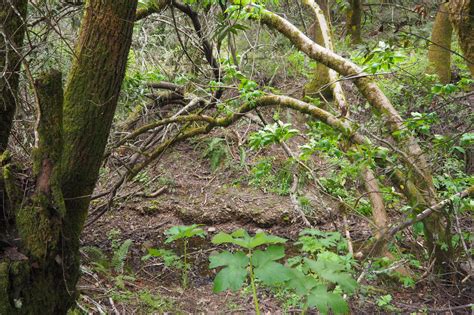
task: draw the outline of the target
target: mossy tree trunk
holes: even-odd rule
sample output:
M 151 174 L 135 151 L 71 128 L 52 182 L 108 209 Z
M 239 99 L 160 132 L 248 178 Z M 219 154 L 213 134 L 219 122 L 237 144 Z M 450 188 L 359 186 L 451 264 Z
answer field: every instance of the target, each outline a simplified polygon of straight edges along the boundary
M 446 84 L 451 81 L 451 55 L 450 48 L 451 50 L 452 28 L 449 18 L 448 7 L 447 3 L 442 3 L 435 19 L 432 30 L 431 41 L 428 52 L 429 67 L 428 70 L 429 72 L 437 75 L 441 83 Z
M 474 75 L 474 0 L 468 0 L 462 1 L 460 0 L 450 0 L 448 4 L 449 16 L 454 29 L 458 35 L 459 43 L 464 55 L 467 64 L 470 70 L 472 78 Z
M 33 173 L 36 183 L 33 191 L 25 192 L 28 197 L 13 207 L 13 219 L 8 234 L 0 232 L 2 239 L 0 245 L 0 314 L 65 314 L 74 303 L 77 296 L 76 286 L 79 276 L 79 238 L 86 217 L 91 195 L 95 185 L 125 72 L 127 57 L 130 46 L 137 2 L 133 0 L 88 0 L 86 4 L 74 60 L 63 94 L 61 74 L 54 70 L 36 80 L 35 89 L 38 103 L 35 148 L 33 154 Z M 6 189 L 14 186 L 13 173 L 8 172 L 9 162 L 1 162 L 5 189 L 10 201 L 15 199 L 15 189 Z
M 330 69 L 326 66 L 318 62 L 313 72 L 313 76 L 311 80 L 306 84 L 304 88 L 304 92 L 305 96 L 316 97 L 320 96 L 317 94 L 321 93 L 323 97 L 327 100 L 331 100 L 333 96 L 331 89 L 329 85 L 330 81 L 329 73 Z M 314 23 L 310 27 L 310 34 L 314 42 L 324 47 L 328 48 L 325 44 L 323 34 L 319 21 L 316 17 Z M 330 21 L 329 11 L 328 8 L 328 4 L 326 0 L 321 0 L 323 1 L 318 1 L 319 6 L 323 12 L 327 21 Z
M 346 24 L 347 32 L 350 36 L 351 42 L 354 45 L 361 43 L 362 39 L 361 38 L 361 29 L 362 7 L 362 0 L 350 0 L 349 2 L 350 6 L 347 10 L 346 17 Z
M 25 32 L 25 28 L 24 23 L 27 10 L 27 0 L 14 0 L 8 1 L 2 0 L 0 3 L 0 21 L 2 32 L 0 43 L 0 67 L 2 74 L 0 77 L 0 154 L 5 150 L 12 125 L 13 118 L 16 108 L 16 97 L 18 86 L 21 61 L 20 49 L 21 49 Z

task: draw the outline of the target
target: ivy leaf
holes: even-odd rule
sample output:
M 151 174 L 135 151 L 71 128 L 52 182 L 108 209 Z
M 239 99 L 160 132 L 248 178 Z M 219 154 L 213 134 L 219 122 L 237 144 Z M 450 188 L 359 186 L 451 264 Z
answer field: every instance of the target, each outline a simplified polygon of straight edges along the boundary
M 347 303 L 340 295 L 334 293 L 328 292 L 324 285 L 319 285 L 312 289 L 310 294 L 307 298 L 308 306 L 315 306 L 321 313 L 326 314 L 328 313 L 330 308 L 336 314 L 348 314 L 349 310 Z

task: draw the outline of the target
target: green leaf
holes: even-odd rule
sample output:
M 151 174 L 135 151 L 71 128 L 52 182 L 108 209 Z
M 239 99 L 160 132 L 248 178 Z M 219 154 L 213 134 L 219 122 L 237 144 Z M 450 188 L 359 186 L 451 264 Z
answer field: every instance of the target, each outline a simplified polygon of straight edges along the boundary
M 318 255 L 318 260 L 316 261 L 306 258 L 304 260 L 311 270 L 323 279 L 328 281 L 332 283 L 336 283 L 340 285 L 342 289 L 349 293 L 354 292 L 357 286 L 357 283 L 348 272 L 344 272 L 345 266 L 337 262 L 321 259 Z
M 220 232 L 212 238 L 211 242 L 214 244 L 219 245 L 225 243 L 231 243 L 233 242 L 233 238 L 232 236 L 228 234 L 223 232 Z
M 255 277 L 262 281 L 265 284 L 269 285 L 273 285 L 284 282 L 290 279 L 290 274 L 287 269 L 282 264 L 272 261 L 270 261 L 254 269 Z
M 267 262 L 279 260 L 285 256 L 284 250 L 285 250 L 283 246 L 279 246 L 273 245 L 268 247 L 265 251 L 259 250 L 257 250 L 253 253 L 252 258 L 252 264 L 257 267 L 265 265 Z
M 340 295 L 334 293 L 328 292 L 324 285 L 319 285 L 312 289 L 310 294 L 307 300 L 309 306 L 313 306 L 317 307 L 320 312 L 324 314 L 328 313 L 330 308 L 336 314 L 348 314 L 349 310 L 347 303 Z
M 248 264 L 248 257 L 243 252 L 239 251 L 235 253 L 232 253 L 228 251 L 224 251 L 220 253 L 209 257 L 210 263 L 209 268 L 211 269 L 224 266 L 233 266 L 242 268 L 246 268 Z
M 283 238 L 277 236 L 269 235 L 263 232 L 259 233 L 257 233 L 255 237 L 253 237 L 247 245 L 251 248 L 259 247 L 258 246 L 266 244 L 278 244 L 285 243 L 287 240 Z
M 306 275 L 301 271 L 297 269 L 291 268 L 287 268 L 287 272 L 290 274 L 290 278 L 288 282 L 288 287 L 294 289 L 296 293 L 301 296 L 306 296 L 310 291 L 314 287 L 318 285 L 318 281 L 312 277 Z
M 247 276 L 247 266 L 249 261 L 247 256 L 242 252 L 237 252 L 233 254 L 227 251 L 209 257 L 210 263 L 209 269 L 220 267 L 225 267 L 216 276 L 214 280 L 214 292 L 221 292 L 230 289 L 233 291 L 240 289 Z
M 221 270 L 215 277 L 214 282 L 213 290 L 215 293 L 222 292 L 229 289 L 235 292 L 241 288 L 247 276 L 247 270 L 233 266 L 231 267 L 227 267 Z
M 177 240 L 180 239 L 186 238 L 187 239 L 195 236 L 204 237 L 207 233 L 201 228 L 198 227 L 201 225 L 195 224 L 188 226 L 174 226 L 167 230 L 165 233 L 168 237 L 165 241 L 165 243 L 169 243 Z
M 125 262 L 127 256 L 129 251 L 130 246 L 134 243 L 131 239 L 126 239 L 128 240 L 124 241 L 115 253 L 112 259 L 112 265 L 114 268 L 116 272 L 122 272 Z
M 252 249 L 261 245 L 268 244 L 275 244 L 282 243 L 286 242 L 286 239 L 275 236 L 265 234 L 265 232 L 257 233 L 255 237 L 250 237 L 248 233 L 244 229 L 240 229 L 235 231 L 230 235 L 222 232 L 213 237 L 212 243 L 217 245 L 225 243 L 229 243 L 237 245 L 247 249 Z

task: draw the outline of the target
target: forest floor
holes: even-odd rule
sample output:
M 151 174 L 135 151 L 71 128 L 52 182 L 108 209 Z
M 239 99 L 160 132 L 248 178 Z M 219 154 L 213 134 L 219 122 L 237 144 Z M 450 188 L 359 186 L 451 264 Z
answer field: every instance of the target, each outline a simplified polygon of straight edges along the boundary
M 119 191 L 114 206 L 97 220 L 85 228 L 82 239 L 83 248 L 95 247 L 111 258 L 125 240 L 132 241 L 123 270 L 114 270 L 111 263 L 97 263 L 85 249 L 82 253 L 83 259 L 83 276 L 79 286 L 81 294 L 78 304 L 81 309 L 94 313 L 129 314 L 174 313 L 254 313 L 251 290 L 248 286 L 236 293 L 227 292 L 216 294 L 212 292 L 215 271 L 209 269 L 209 255 L 222 248 L 211 243 L 211 238 L 218 232 L 231 232 L 242 227 L 252 234 L 259 230 L 288 239 L 291 243 L 297 240 L 299 232 L 305 227 L 301 218 L 295 211 L 290 196 L 282 195 L 249 185 L 246 177 L 249 171 L 246 167 L 232 167 L 239 163 L 239 145 L 253 127 L 242 123 L 229 130 L 215 131 L 203 138 L 184 142 L 169 149 L 133 183 L 128 183 Z M 452 313 L 472 313 L 471 308 L 456 308 L 473 302 L 472 276 L 463 283 L 458 282 L 454 287 L 447 278 L 446 284 L 432 277 L 429 266 L 421 266 L 417 272 L 421 275 L 411 287 L 402 286 L 399 280 L 384 274 L 372 274 L 362 267 L 356 270 L 355 279 L 359 279 L 360 287 L 356 294 L 348 298 L 352 314 L 429 312 L 449 313 L 453 306 Z M 338 231 L 344 235 L 349 232 L 355 251 L 370 238 L 371 232 L 368 220 L 356 214 L 348 214 L 346 228 L 337 202 L 321 193 L 315 185 L 308 183 L 302 192 L 310 199 L 312 207 L 307 216 L 317 229 L 324 231 Z M 164 243 L 166 230 L 174 225 L 201 224 L 207 235 L 204 239 L 196 238 L 190 240 L 190 261 L 189 284 L 187 288 L 182 288 L 180 271 L 165 266 L 160 259 L 142 260 L 149 248 L 167 248 L 182 253 L 182 248 Z M 280 291 L 262 288 L 258 291 L 262 314 L 300 313 L 300 309 L 293 297 Z M 205 157 L 206 141 L 213 138 L 224 139 L 228 154 L 220 167 L 213 172 L 209 159 Z M 97 192 L 105 191 L 117 177 L 112 173 L 102 176 Z M 263 153 L 283 162 L 287 157 L 280 147 L 276 147 Z M 155 198 L 143 196 L 157 191 L 161 192 Z M 365 260 L 359 262 L 359 266 L 371 265 Z M 99 208 L 99 201 L 94 201 L 93 206 Z
M 295 241 L 300 230 L 304 228 L 300 218 L 292 214 L 293 206 L 289 197 L 263 191 L 257 188 L 234 184 L 239 178 L 239 174 L 231 171 L 211 173 L 208 161 L 202 159 L 202 153 L 189 143 L 183 143 L 164 156 L 159 163 L 149 170 L 149 177 L 159 176 L 163 179 L 150 182 L 147 189 L 154 191 L 166 185 L 166 191 L 157 198 L 130 198 L 124 202 L 118 202 L 117 206 L 84 230 L 82 241 L 84 246 L 94 246 L 111 255 L 114 241 L 121 242 L 129 238 L 133 241 L 125 271 L 118 273 L 114 271 L 101 272 L 84 256 L 86 270 L 80 285 L 82 296 L 80 302 L 90 311 L 97 312 L 101 309 L 107 313 L 133 314 L 160 313 L 164 312 L 181 313 L 217 312 L 222 313 L 253 313 L 252 295 L 248 288 L 236 293 L 231 292 L 216 294 L 212 293 L 212 282 L 216 272 L 208 269 L 210 253 L 219 249 L 209 241 L 219 231 L 230 232 L 242 227 L 251 233 L 261 230 Z M 350 299 L 351 312 L 360 314 L 375 313 L 449 310 L 450 306 L 461 304 L 462 296 L 452 296 L 456 290 L 464 296 L 469 293 L 465 288 L 450 288 L 435 283 L 428 276 L 411 288 L 404 288 L 394 279 L 380 277 L 375 281 L 363 280 L 361 284 L 366 286 L 363 293 L 358 293 Z M 173 248 L 164 244 L 164 231 L 173 226 L 200 222 L 208 233 L 206 239 L 193 239 L 190 244 L 190 257 L 191 265 L 189 287 L 184 290 L 181 285 L 181 277 L 178 271 L 165 267 L 160 260 L 141 261 L 141 257 L 145 256 L 148 248 Z M 284 313 L 299 313 L 298 307 L 291 305 L 286 296 L 267 290 L 260 290 L 261 311 L 269 314 Z M 371 234 L 366 220 L 354 216 L 349 218 L 349 230 L 354 244 L 364 242 Z M 317 229 L 344 231 L 340 218 L 334 217 L 325 209 L 318 209 Z M 389 304 L 380 306 L 379 297 L 389 295 L 393 298 Z M 454 313 L 471 313 L 469 308 Z M 466 299 L 464 304 L 471 303 Z

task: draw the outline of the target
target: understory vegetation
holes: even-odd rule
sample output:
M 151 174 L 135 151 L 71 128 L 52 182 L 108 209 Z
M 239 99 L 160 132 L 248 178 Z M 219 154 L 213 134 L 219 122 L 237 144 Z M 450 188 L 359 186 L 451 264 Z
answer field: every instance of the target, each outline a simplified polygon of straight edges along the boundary
M 0 4 L 0 94 L 0 314 L 27 314 L 283 313 L 287 314 L 470 313 L 474 308 L 473 216 L 474 212 L 474 55 L 473 0 L 448 2 L 312 0 L 139 0 L 34 1 L 7 0 Z

